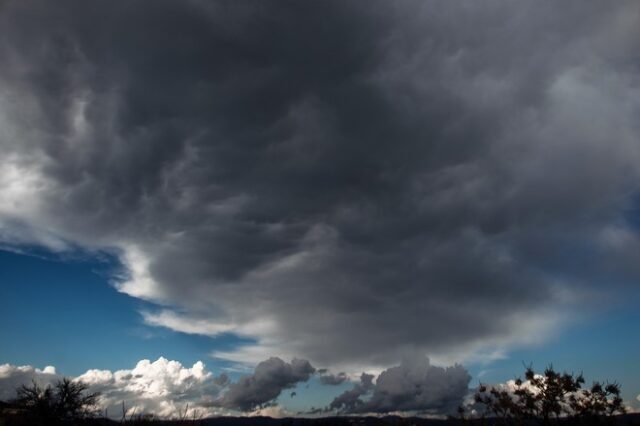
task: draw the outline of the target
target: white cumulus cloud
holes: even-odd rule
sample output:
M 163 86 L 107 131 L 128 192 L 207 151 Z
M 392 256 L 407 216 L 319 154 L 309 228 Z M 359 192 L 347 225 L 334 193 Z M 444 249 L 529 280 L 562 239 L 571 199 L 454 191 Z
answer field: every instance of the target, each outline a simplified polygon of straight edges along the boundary
M 209 371 L 200 360 L 191 367 L 185 367 L 179 362 L 160 358 L 155 361 L 145 360 L 139 361 L 134 368 L 115 371 L 92 369 L 73 379 L 88 384 L 90 392 L 100 392 L 99 408 L 108 412 L 109 416 L 116 417 L 122 414 L 122 401 L 129 415 L 134 414 L 150 413 L 164 417 L 172 417 L 185 410 L 188 404 L 190 414 L 212 415 L 218 412 L 208 404 L 218 395 L 227 382 L 226 376 L 224 381 Z M 33 380 L 42 386 L 51 385 L 61 378 L 53 367 L 49 366 L 42 370 L 29 366 L 14 366 L 7 364 L 0 366 L 0 399 L 7 400 L 15 397 L 15 389 L 23 384 L 29 385 Z
M 8 364 L 2 364 L 0 367 L 0 400 L 9 400 L 15 397 L 17 388 L 24 384 L 30 384 L 34 382 L 41 386 L 46 386 L 52 384 L 62 376 L 57 375 L 55 367 L 51 366 L 46 366 L 43 370 L 30 366 L 15 366 Z

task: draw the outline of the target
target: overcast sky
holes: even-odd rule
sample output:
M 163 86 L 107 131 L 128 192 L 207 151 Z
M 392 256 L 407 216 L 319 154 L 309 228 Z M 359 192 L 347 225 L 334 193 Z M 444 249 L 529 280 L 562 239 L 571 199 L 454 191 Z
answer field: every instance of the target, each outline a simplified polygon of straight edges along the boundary
M 500 380 L 521 373 L 521 360 L 551 362 L 555 353 L 570 370 L 595 364 L 594 375 L 618 374 L 629 403 L 640 393 L 637 334 L 640 262 L 640 4 L 635 1 L 295 1 L 177 0 L 94 2 L 83 0 L 6 0 L 0 3 L 0 243 L 2 314 L 0 389 L 34 376 L 45 381 L 63 374 L 83 377 L 106 394 L 106 405 L 150 395 L 186 395 L 207 413 L 333 410 L 343 412 L 448 412 L 482 376 Z M 109 358 L 86 343 L 102 328 L 112 348 L 119 333 L 132 342 Z M 177 398 L 141 408 L 168 414 L 184 401 Z M 47 349 L 33 329 L 45 322 L 52 327 Z M 64 314 L 44 315 L 52 305 Z M 603 370 L 605 361 L 623 369 Z M 407 389 L 424 389 L 417 397 Z

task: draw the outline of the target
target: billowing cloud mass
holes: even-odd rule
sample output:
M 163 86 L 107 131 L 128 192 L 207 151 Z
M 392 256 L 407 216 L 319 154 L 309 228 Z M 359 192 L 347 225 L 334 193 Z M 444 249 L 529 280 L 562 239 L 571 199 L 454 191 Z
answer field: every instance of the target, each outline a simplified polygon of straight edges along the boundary
M 307 382 L 316 371 L 307 360 L 294 359 L 289 364 L 278 358 L 271 358 L 258 364 L 253 374 L 241 377 L 237 382 L 231 382 L 226 374 L 215 376 L 199 361 L 189 368 L 176 361 L 172 361 L 161 357 L 155 361 L 141 360 L 133 369 L 115 371 L 92 369 L 72 379 L 88 384 L 88 392 L 100 392 L 99 408 L 108 412 L 111 417 L 122 416 L 122 403 L 124 402 L 127 415 L 149 413 L 162 417 L 173 417 L 183 414 L 205 416 L 237 412 L 278 414 L 265 409 L 273 404 L 283 390 L 292 388 L 300 382 Z M 34 381 L 43 387 L 54 384 L 64 376 L 57 375 L 54 367 L 48 366 L 43 371 L 30 366 L 14 366 L 6 364 L 0 366 L 0 400 L 10 400 L 16 396 L 16 389 L 21 385 L 29 385 Z
M 258 364 L 253 374 L 241 377 L 238 381 L 230 385 L 228 390 L 221 399 L 213 404 L 231 409 L 243 411 L 251 411 L 262 408 L 276 399 L 284 389 L 290 389 L 300 382 L 307 382 L 315 370 L 307 360 L 294 359 L 289 364 L 278 358 L 273 357 Z
M 73 379 L 88 384 L 88 392 L 100 392 L 99 407 L 102 411 L 106 410 L 111 417 L 118 417 L 122 415 L 122 403 L 125 402 L 125 409 L 128 415 L 147 413 L 165 417 L 174 417 L 188 409 L 188 414 L 212 415 L 217 411 L 211 408 L 209 403 L 215 399 L 229 380 L 224 376 L 215 377 L 212 373 L 207 371 L 203 363 L 199 361 L 189 368 L 176 361 L 160 358 L 156 361 L 140 360 L 133 369 L 114 371 L 92 369 Z M 30 366 L 15 367 L 7 364 L 0 366 L 0 400 L 10 400 L 16 396 L 15 389 L 22 384 L 29 385 L 34 381 L 42 386 L 52 385 L 63 377 L 55 373 L 54 367 L 48 367 L 41 371 Z
M 228 380 L 226 376 L 218 377 L 207 371 L 203 363 L 199 361 L 189 368 L 176 361 L 170 361 L 164 358 L 160 358 L 153 362 L 141 359 L 132 370 L 121 370 L 113 372 L 106 370 L 90 370 L 74 379 L 89 384 L 89 391 L 101 393 L 100 404 L 103 408 L 116 415 L 122 412 L 121 402 L 125 401 L 127 413 L 152 413 L 156 415 L 167 417 L 176 416 L 190 407 L 192 412 L 198 412 L 203 415 L 213 414 L 212 410 L 204 407 L 219 394 L 223 386 Z
M 0 367 L 0 401 L 7 401 L 16 397 L 16 390 L 22 385 L 30 385 L 34 382 L 42 387 L 54 384 L 57 380 L 61 379 L 53 366 L 48 366 L 41 370 L 31 366 L 15 366 L 8 364 L 2 364 Z
M 376 380 L 375 384 L 372 383 L 373 376 L 363 373 L 360 383 L 356 384 L 353 389 L 346 391 L 333 400 L 328 409 L 349 413 L 430 412 L 437 413 L 451 413 L 462 404 L 464 398 L 469 392 L 468 385 L 471 377 L 465 368 L 459 365 L 448 367 L 440 367 L 431 365 L 428 359 L 424 358 L 405 359 L 399 366 L 392 367 L 382 372 Z
M 3 1 L 0 9 L 0 239 L 3 245 L 37 244 L 57 251 L 80 250 L 113 252 L 123 263 L 123 272 L 111 278 L 121 292 L 166 306 L 168 310 L 145 316 L 150 323 L 190 333 L 234 333 L 257 340 L 255 345 L 217 354 L 239 361 L 256 361 L 271 355 L 299 357 L 348 372 L 347 365 L 388 367 L 406 353 L 418 352 L 454 359 L 540 339 L 579 303 L 586 306 L 606 289 L 614 297 L 623 286 L 637 285 L 640 277 L 640 239 L 627 214 L 636 207 L 640 167 L 640 76 L 636 52 L 640 50 L 639 2 L 633 1 L 510 1 L 456 2 L 431 0 L 298 2 L 168 0 L 89 3 L 79 0 Z M 229 396 L 229 404 L 244 407 L 260 401 Z

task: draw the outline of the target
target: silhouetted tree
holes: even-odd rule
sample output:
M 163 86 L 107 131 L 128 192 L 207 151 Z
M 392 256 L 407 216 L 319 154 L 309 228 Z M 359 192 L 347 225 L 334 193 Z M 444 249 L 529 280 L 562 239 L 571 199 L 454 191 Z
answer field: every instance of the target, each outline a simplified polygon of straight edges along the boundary
M 474 400 L 477 405 L 484 407 L 484 415 L 496 417 L 506 424 L 521 424 L 527 422 L 533 422 L 548 425 L 562 419 L 568 422 L 579 423 L 586 422 L 593 423 L 609 416 L 626 413 L 620 393 L 620 386 L 616 383 L 601 384 L 595 381 L 590 389 L 582 389 L 585 381 L 582 375 L 556 372 L 551 365 L 545 370 L 543 375 L 537 375 L 530 366 L 525 370 L 525 381 L 519 378 L 514 383 L 513 387 L 492 387 L 481 384 L 475 393 Z
M 31 386 L 23 385 L 16 390 L 17 396 L 15 403 L 25 408 L 29 416 L 39 419 L 46 420 L 53 418 L 54 404 L 53 392 L 51 387 L 42 388 L 34 381 Z
M 94 409 L 100 393 L 87 393 L 88 386 L 81 382 L 75 382 L 65 378 L 56 383 L 53 387 L 49 386 L 41 387 L 35 381 L 29 386 L 23 385 L 18 388 L 15 402 L 26 409 L 27 416 L 31 418 L 34 424 L 51 424 L 63 422 L 70 422 L 80 419 L 90 417 L 94 414 Z
M 86 393 L 88 386 L 81 382 L 75 382 L 65 378 L 56 383 L 54 392 L 56 405 L 55 405 L 57 417 L 63 419 L 74 419 L 87 417 L 93 415 L 95 406 L 99 397 L 99 393 Z

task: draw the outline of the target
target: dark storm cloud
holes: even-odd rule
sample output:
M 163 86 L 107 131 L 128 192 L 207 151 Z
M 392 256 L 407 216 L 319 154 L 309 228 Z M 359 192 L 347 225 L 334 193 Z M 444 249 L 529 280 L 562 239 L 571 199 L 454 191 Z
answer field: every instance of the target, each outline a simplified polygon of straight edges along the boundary
M 392 367 L 382 372 L 378 377 L 374 386 L 372 382 L 373 376 L 363 374 L 361 378 L 361 383 L 355 385 L 353 389 L 346 391 L 333 400 L 328 409 L 344 413 L 387 413 L 397 411 L 452 413 L 461 404 L 463 399 L 469 392 L 468 385 L 471 378 L 466 369 L 459 365 L 444 368 L 430 365 L 429 360 L 424 358 L 410 358 L 405 360 L 398 366 Z M 362 397 L 370 394 L 369 398 L 363 399 Z
M 363 363 L 386 365 L 410 351 L 447 354 L 522 341 L 524 336 L 537 336 L 567 300 L 583 300 L 606 285 L 630 285 L 640 277 L 637 235 L 624 220 L 640 176 L 638 59 L 628 53 L 640 51 L 637 2 L 510 2 L 456 3 L 441 1 L 329 2 L 137 1 L 100 3 L 66 0 L 58 3 L 7 1 L 0 8 L 0 188 L 0 235 L 4 244 L 38 243 L 61 251 L 73 247 L 115 251 L 128 269 L 126 276 L 114 278 L 122 292 L 176 306 L 198 321 L 198 328 L 182 326 L 178 317 L 166 315 L 154 322 L 177 329 L 237 332 L 257 338 L 262 348 L 288 352 L 325 365 Z
M 353 388 L 345 391 L 341 394 L 337 396 L 323 412 L 332 411 L 334 410 L 340 412 L 356 412 L 364 404 L 362 397 L 368 394 L 375 386 L 373 383 L 374 375 L 362 373 L 360 379 L 360 383 L 355 384 Z
M 339 385 L 348 379 L 348 378 L 345 372 L 341 372 L 337 374 L 329 374 L 324 370 L 319 377 L 320 383 L 324 385 Z
M 229 389 L 220 400 L 214 403 L 214 405 L 241 411 L 252 411 L 274 401 L 284 389 L 292 388 L 300 382 L 307 382 L 315 370 L 308 361 L 295 359 L 288 363 L 274 357 L 259 363 L 252 375 L 242 377 L 236 382 L 229 385 Z M 291 398 L 296 394 L 292 391 Z

